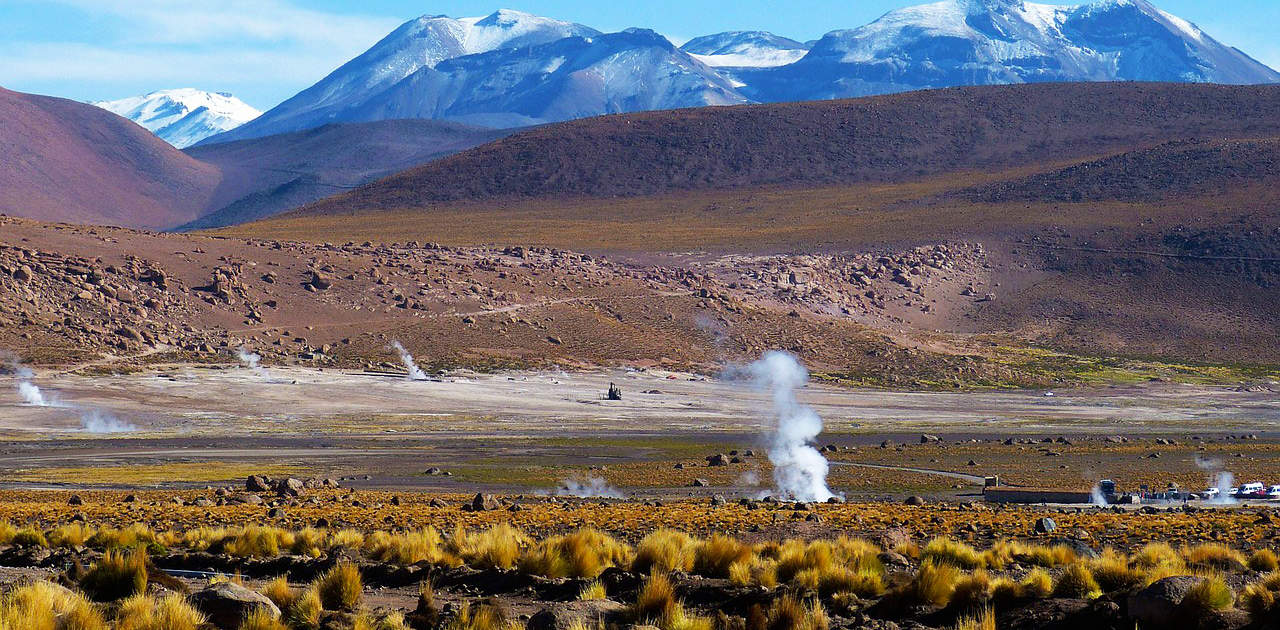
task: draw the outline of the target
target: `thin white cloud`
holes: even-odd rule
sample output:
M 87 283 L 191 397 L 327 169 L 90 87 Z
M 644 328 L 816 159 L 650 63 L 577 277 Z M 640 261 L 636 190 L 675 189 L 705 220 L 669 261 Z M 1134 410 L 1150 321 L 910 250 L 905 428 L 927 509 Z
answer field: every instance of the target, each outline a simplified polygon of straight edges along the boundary
M 150 90 L 186 86 L 222 91 L 233 90 L 260 107 L 267 107 L 314 82 L 375 43 L 403 21 L 397 17 L 337 14 L 306 8 L 288 0 L 223 0 L 203 3 L 174 0 L 50 0 L 85 13 L 95 26 L 92 38 L 62 32 L 60 37 L 45 39 L 19 39 L 0 42 L 0 73 L 8 87 L 21 89 L 26 85 L 87 100 L 119 98 L 139 89 Z
M 332 70 L 336 65 L 332 52 L 306 49 L 233 49 L 213 54 L 202 51 L 169 50 L 160 55 L 150 51 L 129 50 L 72 42 L 51 42 L 34 44 L 0 44 L 0 75 L 10 82 L 28 82 L 55 79 L 93 84 L 152 81 L 159 87 L 186 86 L 216 86 L 222 83 L 250 83 L 269 84 L 280 81 L 309 83 Z
M 388 17 L 335 14 L 304 8 L 282 0 L 224 0 L 208 3 L 167 0 L 54 0 L 93 15 L 113 16 L 126 24 L 130 43 L 161 43 L 187 45 L 233 41 L 237 43 L 327 45 L 346 47 L 359 44 L 368 45 L 398 25 L 400 20 Z

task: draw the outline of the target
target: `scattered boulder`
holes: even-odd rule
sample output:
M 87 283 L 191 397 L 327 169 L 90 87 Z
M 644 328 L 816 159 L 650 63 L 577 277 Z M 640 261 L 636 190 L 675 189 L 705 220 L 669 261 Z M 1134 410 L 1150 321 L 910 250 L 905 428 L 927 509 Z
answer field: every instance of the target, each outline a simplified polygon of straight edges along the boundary
M 575 627 L 581 627 L 583 621 L 587 627 L 592 627 L 597 621 L 603 625 L 620 617 L 627 610 L 625 605 L 608 600 L 591 600 L 570 602 L 543 609 L 531 616 L 526 625 L 526 630 L 568 630 Z
M 78 495 L 72 495 L 68 500 L 67 504 L 73 506 L 79 506 L 84 504 L 83 498 Z
M 714 467 L 721 466 L 727 466 L 729 462 L 728 458 L 723 454 L 717 454 L 705 457 L 708 466 Z
M 920 437 L 920 443 L 922 444 L 937 443 L 941 441 L 939 437 L 935 435 L 927 434 L 922 434 Z
M 267 492 L 271 490 L 269 479 L 267 477 L 256 475 L 252 475 L 247 478 L 245 486 L 245 490 L 249 492 Z
M 910 506 L 923 506 L 925 503 L 925 499 L 917 495 L 913 495 L 905 498 L 904 504 Z
M 298 479 L 290 477 L 279 481 L 276 485 L 275 490 L 278 495 L 282 496 L 295 497 L 300 496 L 304 493 L 305 483 Z
M 1056 521 L 1049 517 L 1041 517 L 1036 520 L 1034 524 L 1034 531 L 1038 534 L 1046 534 L 1051 533 L 1056 530 L 1057 526 Z
M 501 508 L 501 505 L 494 496 L 482 493 L 477 493 L 468 505 L 469 509 L 476 512 L 497 510 Z
M 191 603 L 215 626 L 224 630 L 236 630 L 248 615 L 260 609 L 265 610 L 274 618 L 279 618 L 280 609 L 268 598 L 243 586 L 230 582 L 221 582 L 206 587 L 190 596 Z
M 1178 609 L 1189 590 L 1200 582 L 1201 578 L 1190 576 L 1175 576 L 1161 579 L 1129 597 L 1128 602 L 1128 613 L 1131 619 L 1141 627 L 1160 628 L 1176 627 L 1180 616 Z
M 307 285 L 314 288 L 317 291 L 323 291 L 329 289 L 333 283 L 333 279 L 326 274 L 318 270 L 313 270 Z
M 707 480 L 699 478 L 695 478 L 690 485 L 693 487 L 705 487 L 709 486 L 709 482 Z

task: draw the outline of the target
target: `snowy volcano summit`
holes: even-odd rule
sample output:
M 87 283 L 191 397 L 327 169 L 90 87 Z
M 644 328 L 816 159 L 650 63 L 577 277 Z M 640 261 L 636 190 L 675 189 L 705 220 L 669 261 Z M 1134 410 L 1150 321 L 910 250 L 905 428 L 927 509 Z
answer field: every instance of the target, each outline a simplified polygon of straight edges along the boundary
M 607 35 L 587 26 L 505 9 L 476 19 L 425 16 L 406 22 L 367 51 L 252 122 L 206 141 L 219 142 L 307 129 L 330 123 L 407 118 L 445 119 L 496 127 L 512 127 L 613 113 L 673 108 L 842 98 L 953 86 L 1041 82 L 1142 81 L 1254 84 L 1280 82 L 1280 74 L 1236 49 L 1222 44 L 1196 26 L 1143 0 L 1102 0 L 1078 6 L 1061 6 L 1012 0 L 947 0 L 895 10 L 866 26 L 830 32 L 815 42 L 802 42 L 763 31 L 734 31 L 698 37 L 677 48 L 658 33 L 637 28 Z
M 1011 0 L 948 0 L 896 10 L 859 29 L 833 31 L 819 40 L 805 57 L 791 65 L 747 76 L 744 91 L 755 100 L 776 101 L 851 97 L 949 86 L 1060 81 L 1154 81 L 1246 84 L 1280 82 L 1280 74 L 1234 48 L 1223 45 L 1192 24 L 1159 9 L 1146 0 L 1105 0 L 1078 6 L 1059 6 Z
M 259 116 L 261 112 L 228 93 L 212 93 L 190 88 L 157 91 L 142 96 L 92 103 L 95 105 L 133 121 L 178 148 L 190 146 L 207 137 L 231 130 Z

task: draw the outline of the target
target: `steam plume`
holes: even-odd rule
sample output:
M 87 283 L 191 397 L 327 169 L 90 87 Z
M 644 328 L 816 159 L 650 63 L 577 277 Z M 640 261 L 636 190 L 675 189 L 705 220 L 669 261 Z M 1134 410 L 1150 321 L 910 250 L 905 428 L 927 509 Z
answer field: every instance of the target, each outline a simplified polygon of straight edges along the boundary
M 1228 505 L 1236 503 L 1236 498 L 1230 495 L 1230 490 L 1234 484 L 1234 478 L 1232 473 L 1223 469 L 1223 464 L 1220 460 L 1197 457 L 1195 461 L 1197 467 L 1210 473 L 1209 483 L 1210 487 L 1219 489 L 1218 495 L 1210 499 L 1209 503 Z
M 259 354 L 251 352 L 241 345 L 237 350 L 237 357 L 242 363 L 246 367 L 256 372 L 260 370 L 260 363 L 261 357 Z
M 1095 484 L 1091 491 L 1091 505 L 1096 506 L 1105 507 L 1109 504 L 1102 492 L 1099 484 Z
M 30 369 L 20 366 L 15 367 L 17 382 L 16 387 L 18 392 L 25 404 L 33 406 L 50 406 L 50 402 L 41 391 L 32 381 L 34 374 Z
M 136 431 L 137 427 L 116 417 L 108 412 L 96 409 L 84 409 L 81 413 L 81 424 L 84 431 L 89 433 L 102 434 L 124 433 Z
M 418 381 L 423 380 L 427 380 L 426 374 L 419 368 L 411 355 L 398 340 L 393 340 L 390 347 L 398 353 L 401 360 L 408 372 L 407 379 Z
M 581 498 L 624 498 L 622 492 L 610 486 L 603 478 L 596 476 L 589 476 L 585 480 L 569 479 L 561 482 L 561 487 L 555 491 L 556 496 L 569 496 Z
M 774 467 L 774 481 L 778 493 L 802 501 L 824 501 L 834 496 L 827 485 L 828 461 L 811 444 L 823 428 L 821 419 L 813 409 L 799 403 L 796 397 L 796 389 L 807 384 L 808 372 L 793 355 L 779 351 L 770 351 L 749 366 L 748 370 L 757 388 L 770 390 L 777 424 L 769 439 L 768 456 Z

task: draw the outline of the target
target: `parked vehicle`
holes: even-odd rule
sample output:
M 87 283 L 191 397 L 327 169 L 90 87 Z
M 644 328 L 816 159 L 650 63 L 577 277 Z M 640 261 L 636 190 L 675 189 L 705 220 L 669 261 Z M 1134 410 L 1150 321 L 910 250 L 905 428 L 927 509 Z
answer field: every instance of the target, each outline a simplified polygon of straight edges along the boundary
M 1267 498 L 1267 493 L 1266 486 L 1260 482 L 1253 482 L 1242 485 L 1234 495 L 1238 498 Z

